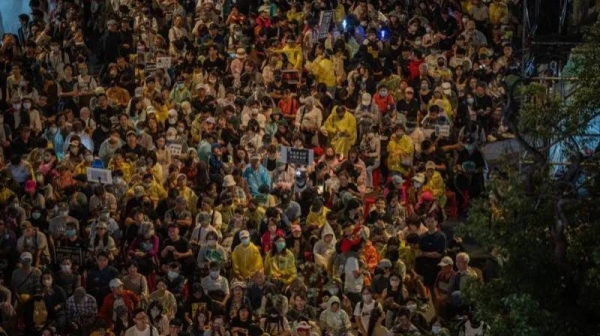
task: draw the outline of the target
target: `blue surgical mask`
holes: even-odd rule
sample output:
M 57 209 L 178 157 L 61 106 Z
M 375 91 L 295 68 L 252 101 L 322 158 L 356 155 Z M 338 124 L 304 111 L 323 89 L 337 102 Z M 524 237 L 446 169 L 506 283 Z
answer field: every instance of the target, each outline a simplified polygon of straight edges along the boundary
M 70 238 L 75 236 L 76 234 L 76 230 L 74 229 L 68 229 L 70 230 L 66 230 L 65 235 L 66 233 L 66 236 Z
M 215 279 L 218 278 L 219 274 L 219 271 L 210 271 L 209 273 L 211 278 Z
M 440 333 L 441 329 L 441 327 L 439 326 L 432 326 L 432 332 L 433 334 L 437 334 Z
M 386 97 L 388 92 L 386 91 L 388 90 L 380 90 L 379 94 L 380 94 L 381 97 Z
M 37 220 L 38 219 L 41 217 L 41 213 L 39 212 L 33 212 L 32 214 L 32 218 Z
M 465 149 L 467 149 L 469 151 L 473 151 L 475 147 L 474 145 L 470 144 L 465 144 Z
M 278 250 L 278 251 L 282 251 L 286 246 L 286 245 L 285 241 L 281 242 L 276 242 L 275 244 Z
M 177 278 L 179 274 L 177 273 L 179 272 L 173 271 L 169 271 L 167 275 L 169 279 L 173 280 L 173 279 Z
M 241 243 L 245 246 L 249 245 L 250 241 L 249 238 L 242 238 L 241 241 Z

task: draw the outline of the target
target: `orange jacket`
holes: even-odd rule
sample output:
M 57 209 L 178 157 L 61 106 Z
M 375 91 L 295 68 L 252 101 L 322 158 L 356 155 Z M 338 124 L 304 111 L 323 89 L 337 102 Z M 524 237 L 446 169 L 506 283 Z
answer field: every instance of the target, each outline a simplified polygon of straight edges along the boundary
M 367 265 L 369 272 L 373 273 L 378 264 L 380 260 L 379 254 L 378 253 L 376 249 L 370 240 L 367 240 L 362 255 Z

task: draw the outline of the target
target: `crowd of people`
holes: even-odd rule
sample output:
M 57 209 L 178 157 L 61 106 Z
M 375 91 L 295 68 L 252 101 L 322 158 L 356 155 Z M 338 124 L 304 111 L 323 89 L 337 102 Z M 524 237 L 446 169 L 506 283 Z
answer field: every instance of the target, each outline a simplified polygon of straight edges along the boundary
M 488 335 L 489 329 L 462 295 L 471 281 L 488 281 L 494 270 L 474 269 L 459 237 L 445 236 L 444 221 L 466 218 L 472 200 L 485 195 L 488 167 L 481 149 L 486 143 L 513 138 L 504 114 L 506 98 L 512 88 L 503 79 L 522 67 L 514 53 L 521 14 L 519 0 L 321 0 L 317 1 L 273 0 L 29 0 L 31 12 L 18 15 L 22 27 L 2 37 L 0 53 L 0 269 L 4 283 L 0 288 L 0 322 L 6 334 L 42 335 L 197 336 Z

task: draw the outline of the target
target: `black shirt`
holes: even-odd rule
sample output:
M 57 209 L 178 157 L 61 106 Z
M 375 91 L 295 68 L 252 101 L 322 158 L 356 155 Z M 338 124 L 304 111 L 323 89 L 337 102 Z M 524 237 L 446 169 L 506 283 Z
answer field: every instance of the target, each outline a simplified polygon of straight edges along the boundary
M 422 235 L 419 243 L 419 247 L 422 252 L 437 252 L 443 255 L 446 249 L 446 240 L 447 242 L 446 235 L 442 232 L 438 230 L 431 235 L 428 231 Z
M 407 102 L 404 98 L 403 100 L 400 100 L 397 104 L 397 109 L 398 111 L 406 116 L 407 121 L 415 123 L 417 120 L 417 116 L 419 112 L 420 108 L 420 104 L 417 100 L 413 99 Z
M 121 147 L 126 157 L 127 157 L 131 160 L 137 160 L 138 158 L 146 155 L 146 149 L 138 144 L 136 144 L 132 149 L 129 144 L 125 144 L 125 145 Z
M 219 57 L 217 57 L 214 61 L 209 58 L 205 59 L 202 65 L 205 70 L 209 71 L 213 69 L 224 70 L 226 65 L 225 61 Z
M 179 253 L 185 253 L 189 251 L 190 250 L 190 246 L 189 242 L 185 239 L 180 237 L 177 241 L 174 241 L 170 239 L 166 239 L 162 248 L 163 249 L 168 246 L 174 246 L 176 251 Z M 168 251 L 167 257 L 163 258 L 163 263 L 168 263 L 178 261 L 174 256 L 172 251 Z
M 93 117 L 95 121 L 99 124 L 105 124 L 103 123 L 109 124 L 110 122 L 110 118 L 114 116 L 115 116 L 116 112 L 115 111 L 111 106 L 108 106 L 104 109 L 98 106 L 93 112 Z

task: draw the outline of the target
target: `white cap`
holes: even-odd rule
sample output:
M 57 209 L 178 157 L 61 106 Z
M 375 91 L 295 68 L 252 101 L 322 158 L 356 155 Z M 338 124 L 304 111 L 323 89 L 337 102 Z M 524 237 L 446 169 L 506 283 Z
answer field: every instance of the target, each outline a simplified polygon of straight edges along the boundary
M 24 252 L 20 255 L 20 259 L 22 260 L 27 259 L 33 260 L 33 256 L 32 255 L 30 252 Z
M 363 93 L 362 98 L 362 103 L 363 105 L 367 105 L 371 104 L 371 98 L 372 98 L 370 94 L 368 93 Z
M 453 265 L 454 263 L 451 257 L 447 256 L 444 256 L 441 261 L 438 265 L 442 267 L 450 265 Z
M 109 283 L 109 286 L 112 290 L 112 288 L 117 288 L 123 286 L 123 285 L 122 281 L 118 278 L 114 278 L 116 279 L 112 279 Z

